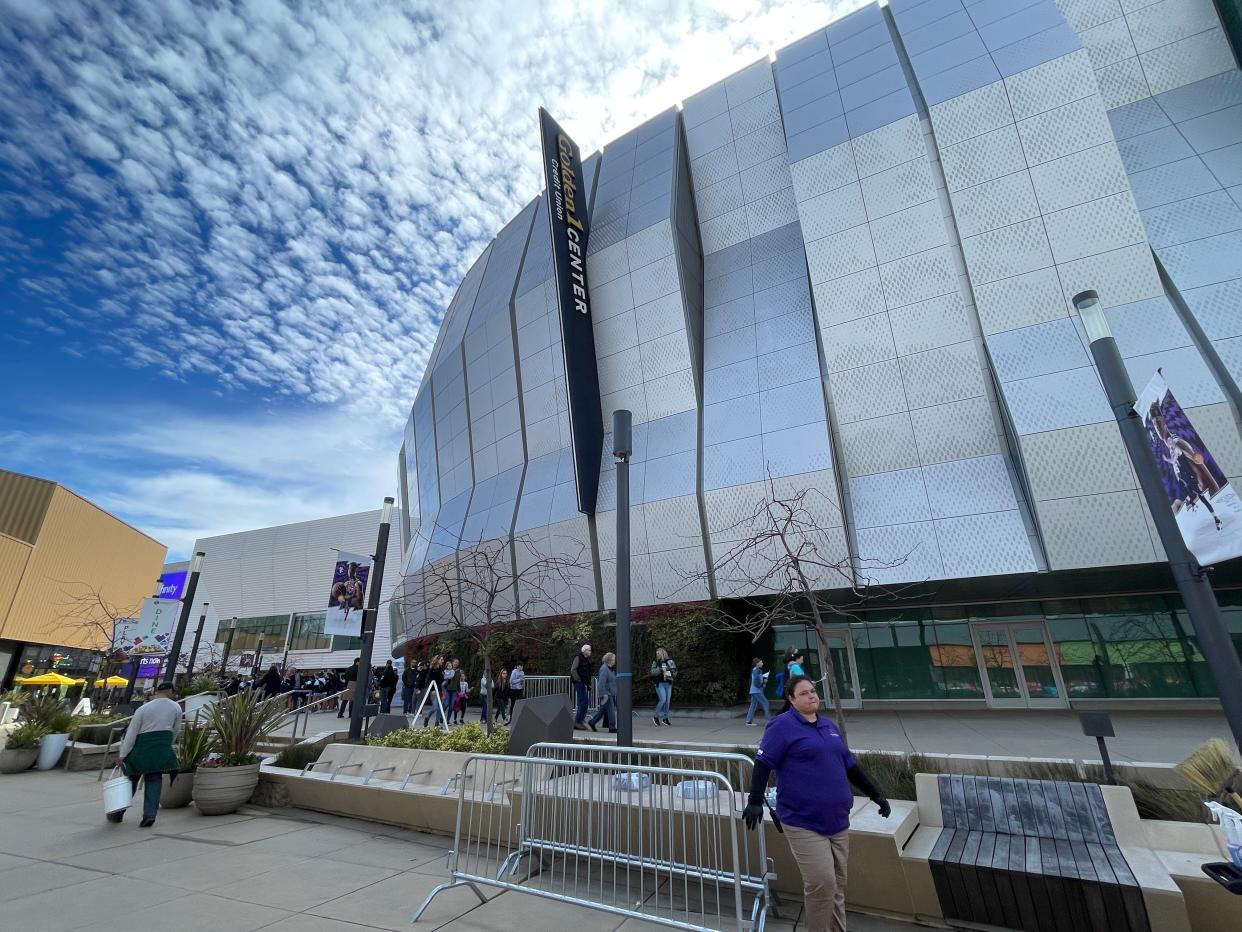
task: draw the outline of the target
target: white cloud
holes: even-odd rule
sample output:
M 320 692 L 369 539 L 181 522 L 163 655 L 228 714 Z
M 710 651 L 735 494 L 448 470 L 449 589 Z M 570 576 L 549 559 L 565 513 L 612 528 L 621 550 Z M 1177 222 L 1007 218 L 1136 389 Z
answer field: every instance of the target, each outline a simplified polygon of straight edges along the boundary
M 85 2 L 52 5 L 5 0 L 0 25 L 0 78 L 7 90 L 0 105 L 0 165 L 21 176 L 21 192 L 0 203 L 0 229 L 72 197 L 69 243 L 55 274 L 100 300 L 64 308 L 85 328 L 65 341 L 80 353 L 101 343 L 136 362 L 320 402 L 365 397 L 396 420 L 408 405 L 433 340 L 435 326 L 466 268 L 490 239 L 540 188 L 535 108 L 547 104 L 587 150 L 862 1 L 771 0 L 757 4 L 705 0 L 586 4 L 557 0 L 519 4 L 498 0 L 466 4 L 306 3 L 295 9 L 266 1 L 213 7 L 182 0 L 142 0 L 125 8 Z M 357 333 L 359 349 L 326 356 L 323 351 Z M 30 293 L 42 300 L 48 283 L 31 275 Z
M 1 313 L 57 336 L 68 355 L 102 355 L 176 379 L 190 378 L 309 412 L 288 419 L 260 413 L 240 422 L 155 408 L 83 413 L 65 430 L 0 438 L 36 466 L 59 463 L 57 477 L 185 554 L 195 537 L 370 508 L 394 485 L 401 427 L 445 309 L 466 270 L 490 240 L 540 189 L 536 108 L 546 104 L 587 152 L 759 57 L 862 5 L 865 0 L 657 0 L 587 4 L 562 0 L 394 4 L 389 1 L 207 4 L 181 0 L 139 0 L 126 4 L 0 0 L 0 183 L 0 256 L 0 281 L 20 281 Z M 52 259 L 30 257 L 44 245 L 26 232 L 35 217 L 61 224 Z M 162 417 L 179 425 L 175 448 L 145 426 Z

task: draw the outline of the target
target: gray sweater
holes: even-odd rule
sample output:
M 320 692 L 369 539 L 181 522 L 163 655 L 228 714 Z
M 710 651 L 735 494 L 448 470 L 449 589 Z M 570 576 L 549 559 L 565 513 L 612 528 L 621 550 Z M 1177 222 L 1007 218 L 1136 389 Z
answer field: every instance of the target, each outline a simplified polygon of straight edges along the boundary
M 135 713 L 124 735 L 118 756 L 125 758 L 133 748 L 137 737 L 143 733 L 159 731 L 172 731 L 174 740 L 182 724 L 182 709 L 178 703 L 168 698 L 157 698 L 144 703 Z
M 618 681 L 615 671 L 606 664 L 601 664 L 600 668 L 597 674 L 597 692 L 607 696 L 614 701 L 617 697 L 617 685 Z

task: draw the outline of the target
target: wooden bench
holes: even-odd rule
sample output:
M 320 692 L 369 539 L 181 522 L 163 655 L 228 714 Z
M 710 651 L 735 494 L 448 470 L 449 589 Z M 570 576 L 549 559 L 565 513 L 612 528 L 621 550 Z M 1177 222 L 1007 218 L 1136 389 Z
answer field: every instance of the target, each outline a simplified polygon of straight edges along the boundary
M 1150 926 L 1142 889 L 1116 839 L 1100 787 L 1092 784 L 961 775 L 937 776 L 943 827 L 927 858 L 945 919 L 1042 932 L 1149 932 Z

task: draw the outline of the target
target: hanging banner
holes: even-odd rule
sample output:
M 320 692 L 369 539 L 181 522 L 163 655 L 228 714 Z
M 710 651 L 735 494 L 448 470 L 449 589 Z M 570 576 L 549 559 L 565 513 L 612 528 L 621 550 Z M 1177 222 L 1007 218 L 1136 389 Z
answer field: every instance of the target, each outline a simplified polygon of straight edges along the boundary
M 324 625 L 324 634 L 356 637 L 360 635 L 365 593 L 372 560 L 367 556 L 338 551 Z
M 539 113 L 553 259 L 553 277 L 557 290 L 571 437 L 579 512 L 589 515 L 595 513 L 603 439 L 603 428 L 586 261 L 590 227 L 587 213 L 586 184 L 579 149 L 543 107 Z
M 1143 419 L 1152 452 L 1160 468 L 1165 492 L 1186 546 L 1203 567 L 1242 555 L 1242 502 L 1168 387 L 1159 369 L 1135 403 L 1135 410 Z
M 130 654 L 166 653 L 173 639 L 173 632 L 182 604 L 179 600 L 149 598 L 144 599 L 139 619 L 117 619 L 113 627 L 112 650 Z

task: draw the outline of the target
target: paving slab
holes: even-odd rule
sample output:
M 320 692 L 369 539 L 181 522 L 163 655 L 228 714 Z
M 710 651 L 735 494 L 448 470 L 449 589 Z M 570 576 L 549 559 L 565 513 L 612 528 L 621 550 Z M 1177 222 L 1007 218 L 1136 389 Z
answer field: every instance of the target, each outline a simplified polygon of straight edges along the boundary
M 140 829 L 134 817 L 119 826 L 105 823 L 98 809 L 100 788 L 92 775 L 55 772 L 14 780 L 0 776 L 0 812 L 6 812 L 0 834 L 0 928 L 37 932 L 116 932 L 168 928 L 184 932 L 358 932 L 362 930 L 407 931 L 412 913 L 432 889 L 446 881 L 445 855 L 452 841 L 406 829 L 295 809 L 265 810 L 250 807 L 230 817 L 203 817 L 192 809 L 162 811 L 154 828 Z M 484 888 L 488 901 L 483 905 L 467 888 L 444 892 L 433 902 L 414 932 L 527 929 L 537 932 L 662 928 L 648 923 L 622 922 L 622 917 L 525 894 Z M 855 932 L 909 932 L 911 925 L 870 925 L 868 917 L 850 918 Z M 768 924 L 772 932 L 791 932 L 800 906 L 786 901 L 787 919 Z M 30 858 L 3 849 L 24 847 L 52 853 Z

